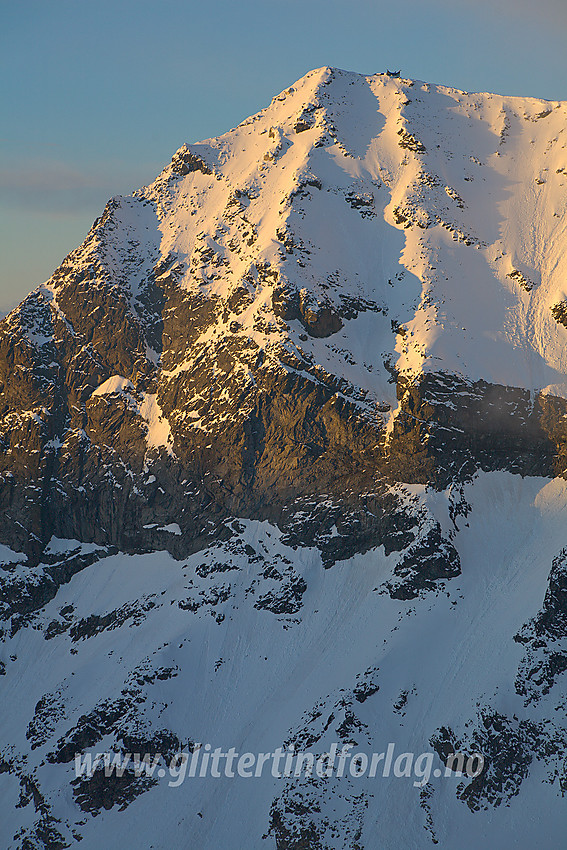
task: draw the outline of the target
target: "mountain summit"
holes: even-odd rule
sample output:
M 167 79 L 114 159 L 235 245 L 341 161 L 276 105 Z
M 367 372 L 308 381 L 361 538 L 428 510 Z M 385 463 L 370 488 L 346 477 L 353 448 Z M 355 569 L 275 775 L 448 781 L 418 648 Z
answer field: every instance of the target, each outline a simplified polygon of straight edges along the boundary
M 182 146 L 152 185 L 110 201 L 79 249 L 0 323 L 0 578 L 6 706 L 0 755 L 6 803 L 3 847 L 61 849 L 84 837 L 86 847 L 120 848 L 141 841 L 154 847 L 269 847 L 285 850 L 392 847 L 505 847 L 560 847 L 564 834 L 565 672 L 567 461 L 567 103 L 464 92 L 385 74 L 365 76 L 326 67 L 310 72 L 258 113 L 221 137 Z M 435 753 L 440 768 L 456 750 L 483 753 L 486 768 L 477 778 L 436 778 L 422 788 L 405 779 L 192 779 L 175 791 L 162 779 L 143 783 L 137 776 L 72 778 L 74 753 L 174 751 L 197 741 L 257 752 L 295 743 L 323 753 L 334 743 Z

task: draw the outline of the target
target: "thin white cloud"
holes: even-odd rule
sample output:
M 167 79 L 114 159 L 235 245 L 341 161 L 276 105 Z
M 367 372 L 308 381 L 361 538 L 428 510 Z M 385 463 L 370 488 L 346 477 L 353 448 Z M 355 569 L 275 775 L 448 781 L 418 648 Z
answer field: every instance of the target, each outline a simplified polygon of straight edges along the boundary
M 130 163 L 112 163 L 106 168 L 99 165 L 94 167 L 87 162 L 84 169 L 62 161 L 38 158 L 28 159 L 18 157 L 0 167 L 0 202 L 4 208 L 15 208 L 58 215 L 101 208 L 110 196 L 131 191 L 154 177 L 159 169 L 152 166 L 143 166 L 133 169 Z

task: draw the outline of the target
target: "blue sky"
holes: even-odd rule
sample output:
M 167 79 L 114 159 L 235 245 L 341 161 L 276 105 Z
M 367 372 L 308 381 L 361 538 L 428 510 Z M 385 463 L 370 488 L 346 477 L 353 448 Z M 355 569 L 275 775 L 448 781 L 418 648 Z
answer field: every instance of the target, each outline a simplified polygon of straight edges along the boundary
M 190 2 L 179 0 L 21 0 L 17 3 L 0 0 L 0 60 L 2 68 L 0 151 L 0 312 L 19 301 L 31 288 L 49 277 L 66 253 L 78 245 L 110 196 L 127 192 L 152 180 L 184 141 L 196 141 L 225 131 L 268 103 L 272 97 L 311 69 L 326 64 L 367 74 L 399 67 L 405 76 L 463 88 L 567 100 L 567 0 L 419 0 L 341 0 L 257 0 Z

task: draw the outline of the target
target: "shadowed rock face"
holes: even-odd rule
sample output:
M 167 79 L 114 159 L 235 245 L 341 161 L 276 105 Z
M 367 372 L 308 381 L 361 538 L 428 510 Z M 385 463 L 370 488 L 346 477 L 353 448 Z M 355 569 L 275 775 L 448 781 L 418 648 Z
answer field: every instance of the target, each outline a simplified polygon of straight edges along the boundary
M 37 557 L 52 535 L 114 545 L 126 551 L 150 550 L 160 542 L 179 557 L 199 547 L 231 515 L 265 518 L 287 527 L 296 503 L 332 498 L 349 533 L 329 560 L 381 543 L 391 550 L 408 541 L 401 533 L 408 524 L 396 512 L 396 498 L 385 488 L 394 481 L 442 486 L 470 479 L 476 470 L 506 470 L 524 475 L 561 475 L 565 467 L 565 400 L 545 394 L 532 398 L 528 391 L 440 373 L 396 380 L 399 406 L 389 435 L 381 419 L 344 378 L 321 367 L 298 345 L 291 351 L 280 343 L 274 356 L 247 335 L 237 321 L 250 297 L 209 299 L 181 292 L 172 276 L 151 277 L 145 286 L 143 314 L 135 313 L 117 284 L 90 284 L 71 268 L 57 297 L 57 314 L 43 291 L 30 295 L 18 313 L 2 322 L 0 375 L 3 382 L 0 498 L 5 518 L 0 534 L 3 542 Z M 154 399 L 155 415 L 169 423 L 165 444 L 152 446 L 143 412 L 148 398 Z M 236 332 L 228 333 L 213 346 L 201 341 L 224 314 L 230 317 Z M 325 511 L 317 511 L 318 532 L 306 520 L 304 537 L 295 530 L 298 541 L 311 542 L 326 529 Z M 155 340 L 156 329 L 161 329 L 161 365 L 155 365 L 145 354 Z M 113 375 L 122 375 L 124 387 L 101 393 L 93 392 Z M 180 526 L 181 536 L 164 535 L 143 526 L 163 527 L 173 522 Z M 195 366 L 178 370 L 179 362 L 190 356 Z M 46 342 L 36 344 L 37 334 L 44 334 Z M 329 528 L 336 518 L 327 511 Z
M 164 349 L 162 369 L 155 367 L 140 354 L 146 344 L 140 319 L 124 310 L 122 301 L 116 299 L 119 330 L 108 334 L 113 341 L 109 352 L 75 306 L 66 322 L 59 319 L 58 338 L 39 349 L 15 336 L 22 331 L 4 326 L 4 419 L 1 497 L 7 520 L 2 530 L 3 541 L 37 554 L 52 535 L 113 543 L 127 550 L 152 548 L 156 538 L 143 525 L 179 522 L 183 539 L 168 541 L 178 555 L 198 546 L 204 527 L 234 514 L 263 517 L 282 522 L 296 500 L 331 496 L 349 513 L 367 513 L 367 494 L 381 489 L 380 427 L 337 389 L 345 389 L 345 381 L 331 374 L 282 351 L 280 363 L 266 359 L 263 349 L 239 334 L 229 336 L 213 349 L 194 352 L 199 367 L 171 376 L 179 357 L 176 346 Z M 176 319 L 164 322 L 163 338 L 179 340 L 180 324 L 190 336 L 206 330 L 228 306 L 199 299 L 180 300 L 176 291 L 170 300 L 157 299 L 164 315 L 174 310 Z M 138 408 L 152 394 L 171 428 L 166 446 L 148 447 L 147 425 Z M 384 497 L 383 506 L 375 494 L 369 500 L 377 505 L 360 534 L 372 537 L 372 526 L 382 525 L 385 540 L 394 521 L 382 517 L 395 503 L 394 497 Z M 127 389 L 103 394 L 92 392 L 117 372 L 126 379 Z M 18 416 L 25 399 L 41 412 Z M 113 304 L 102 298 L 102 315 L 113 317 Z M 84 312 L 96 310 L 97 292 L 94 288 Z M 29 298 L 46 311 L 40 294 Z M 11 378 L 25 372 L 25 387 Z M 192 341 L 188 338 L 180 354 L 186 356 Z M 13 417 L 18 418 L 18 428 L 9 427 Z
M 477 470 L 491 471 L 502 469 L 523 475 L 553 476 L 563 474 L 566 468 L 564 418 L 567 407 L 565 399 L 540 394 L 534 399 L 527 390 L 488 383 L 484 381 L 467 381 L 458 376 L 439 373 L 426 375 L 416 381 L 397 383 L 400 408 L 385 456 L 391 475 L 402 480 L 446 486 L 452 481 L 466 480 Z

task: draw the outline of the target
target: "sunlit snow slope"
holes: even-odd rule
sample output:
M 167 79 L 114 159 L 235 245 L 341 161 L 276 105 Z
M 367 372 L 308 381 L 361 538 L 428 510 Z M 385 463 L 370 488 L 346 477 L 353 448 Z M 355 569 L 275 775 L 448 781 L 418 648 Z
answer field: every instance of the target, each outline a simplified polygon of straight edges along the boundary
M 172 165 L 143 196 L 160 201 L 160 249 L 188 262 L 179 284 L 195 287 L 191 264 L 201 267 L 196 281 L 208 291 L 224 294 L 252 273 L 259 259 L 277 271 L 279 279 L 338 309 L 350 298 L 363 299 L 383 309 L 350 320 L 334 343 L 309 342 L 308 351 L 330 367 L 341 361 L 337 345 L 350 352 L 357 364 L 350 375 L 378 400 L 387 395 L 383 370 L 371 375 L 365 360 L 391 354 L 400 371 L 451 369 L 470 378 L 565 394 L 565 328 L 552 316 L 552 308 L 567 297 L 566 219 L 567 177 L 567 104 L 472 93 L 379 75 L 368 77 L 324 68 L 311 73 L 275 99 L 268 108 L 221 138 L 180 149 Z M 202 158 L 212 173 L 191 172 L 163 199 L 163 186 L 186 152 Z M 247 333 L 271 305 L 268 287 L 242 317 Z M 391 320 L 402 325 L 405 335 L 392 338 Z M 221 335 L 228 328 L 218 325 L 214 332 Z

